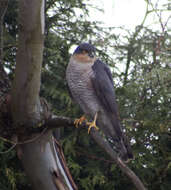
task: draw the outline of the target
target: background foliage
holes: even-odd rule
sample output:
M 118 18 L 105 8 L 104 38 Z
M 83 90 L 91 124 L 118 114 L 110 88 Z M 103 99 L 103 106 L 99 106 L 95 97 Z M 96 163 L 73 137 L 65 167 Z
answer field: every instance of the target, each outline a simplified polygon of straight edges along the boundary
M 99 57 L 110 66 L 113 72 L 116 94 L 120 112 L 120 117 L 123 125 L 131 140 L 135 159 L 128 164 L 142 180 L 149 190 L 166 190 L 170 189 L 171 183 L 171 134 L 170 130 L 171 124 L 171 71 L 170 67 L 171 57 L 171 30 L 166 28 L 161 31 L 155 31 L 142 25 L 135 28 L 135 31 L 131 32 L 121 28 L 103 28 L 101 23 L 91 22 L 86 19 L 88 14 L 88 4 L 83 1 L 77 0 L 48 0 L 46 3 L 46 30 L 44 56 L 42 72 L 42 82 L 40 95 L 46 98 L 51 105 L 53 113 L 59 115 L 67 116 L 75 118 L 81 115 L 79 108 L 72 103 L 67 91 L 65 77 L 65 70 L 71 53 L 69 53 L 73 46 L 85 41 L 91 40 L 93 44 L 97 47 Z M 93 141 L 87 133 L 87 129 L 76 129 L 61 129 L 61 142 L 67 162 L 73 177 L 79 189 L 92 190 L 111 190 L 115 189 L 120 190 L 131 190 L 135 189 L 128 179 L 122 173 Z M 4 39 L 5 67 L 8 71 L 11 81 L 14 74 L 18 32 L 17 18 L 18 8 L 16 0 L 10 0 L 4 22 L 5 30 Z M 10 151 L 9 153 L 0 155 L 0 189 L 5 190 L 14 190 L 31 189 L 18 161 L 14 151 Z M 10 145 L 0 140 L 0 152 L 4 151 L 8 149 Z M 120 33 L 118 36 L 118 29 Z

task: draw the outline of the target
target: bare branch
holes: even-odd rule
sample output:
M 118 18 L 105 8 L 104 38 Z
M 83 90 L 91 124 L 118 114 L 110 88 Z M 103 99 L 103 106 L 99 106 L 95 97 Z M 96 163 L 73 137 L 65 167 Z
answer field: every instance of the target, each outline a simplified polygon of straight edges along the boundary
M 120 168 L 122 171 L 124 173 L 130 178 L 132 182 L 138 190 L 146 190 L 146 189 L 141 181 L 131 169 L 118 157 L 116 152 L 112 149 L 108 142 L 100 135 L 98 131 L 93 128 L 90 130 L 90 134 L 92 137 L 101 148 L 105 151 Z M 49 130 L 52 129 L 62 127 L 73 127 L 74 125 L 74 120 L 66 117 L 56 116 L 54 118 L 47 120 L 45 124 L 43 125 L 46 126 Z M 84 122 L 80 127 L 84 127 L 82 128 L 88 127 Z
M 123 173 L 124 173 L 130 178 L 132 182 L 136 187 L 139 190 L 144 190 L 146 189 L 141 181 L 129 167 L 124 163 L 123 162 L 117 155 L 116 153 L 111 147 L 108 143 L 108 142 L 103 139 L 99 134 L 99 132 L 94 129 L 93 128 L 90 132 L 91 135 L 99 146 L 104 149 L 107 154 L 113 159 L 115 163 L 119 166 Z

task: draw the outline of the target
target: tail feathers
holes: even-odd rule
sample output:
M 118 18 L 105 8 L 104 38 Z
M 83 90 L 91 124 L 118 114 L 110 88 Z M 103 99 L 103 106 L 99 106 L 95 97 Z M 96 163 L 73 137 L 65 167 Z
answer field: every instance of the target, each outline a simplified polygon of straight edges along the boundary
M 130 144 L 126 136 L 124 136 L 122 140 L 121 138 L 119 145 L 120 143 L 119 155 L 123 161 L 127 161 L 128 160 L 133 159 L 133 155 Z
M 115 144 L 118 144 L 118 149 L 119 155 L 123 161 L 127 161 L 129 159 L 133 159 L 133 155 L 130 143 L 127 137 L 123 132 L 121 127 L 119 119 L 116 117 L 114 117 L 110 116 L 113 127 L 114 131 L 115 131 L 115 135 L 111 135 L 116 139 L 116 138 L 118 139 L 118 143 Z
M 128 138 L 124 133 L 123 136 L 123 141 L 126 148 L 128 157 L 129 159 L 133 159 L 134 156 L 133 155 L 132 149 Z
M 101 114 L 97 121 L 97 125 L 103 132 L 108 140 L 108 141 L 112 147 L 113 148 L 114 148 L 116 152 L 117 152 L 119 157 L 124 161 L 126 161 L 133 158 L 133 155 L 129 141 L 125 134 L 123 132 L 118 118 L 113 116 L 113 115 L 109 113 L 108 115 L 104 114 Z
M 119 139 L 115 136 L 116 137 L 106 136 L 108 139 L 108 141 L 112 147 L 117 153 L 118 155 L 122 160 L 126 162 L 127 161 L 133 159 L 133 155 L 130 144 L 127 137 L 123 134 L 122 138 Z

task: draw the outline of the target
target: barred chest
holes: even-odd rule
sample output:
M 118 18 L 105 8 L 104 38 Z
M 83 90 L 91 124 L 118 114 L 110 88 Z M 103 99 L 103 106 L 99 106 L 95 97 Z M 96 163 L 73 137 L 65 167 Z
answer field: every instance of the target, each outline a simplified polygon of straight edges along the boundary
M 66 75 L 67 81 L 73 97 L 76 102 L 78 103 L 85 113 L 90 113 L 90 115 L 94 115 L 99 108 L 99 106 L 98 101 L 91 82 L 91 76 L 92 78 L 94 74 L 92 68 L 93 63 L 78 63 L 71 59 L 69 65 L 68 64 Z

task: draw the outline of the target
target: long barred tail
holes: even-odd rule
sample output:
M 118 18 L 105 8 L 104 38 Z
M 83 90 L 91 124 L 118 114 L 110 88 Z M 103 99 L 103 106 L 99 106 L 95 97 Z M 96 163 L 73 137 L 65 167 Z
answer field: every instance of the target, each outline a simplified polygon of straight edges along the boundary
M 113 143 L 112 143 L 114 146 L 118 155 L 123 161 L 127 161 L 131 159 L 133 159 L 133 155 L 130 144 L 128 140 L 128 139 L 124 133 L 120 139 L 118 139 L 114 137 L 113 139 Z
M 133 155 L 130 143 L 128 138 L 125 133 L 123 133 L 120 123 L 119 119 L 117 117 L 111 116 L 111 120 L 114 130 L 115 130 L 116 138 L 115 137 L 113 138 L 117 139 L 115 142 L 117 150 L 119 152 L 119 156 L 123 159 L 121 160 L 127 161 L 129 159 L 133 159 Z
M 129 159 L 133 159 L 133 154 L 132 149 L 128 138 L 125 133 L 124 135 L 123 133 L 123 141 L 127 151 L 128 157 Z

